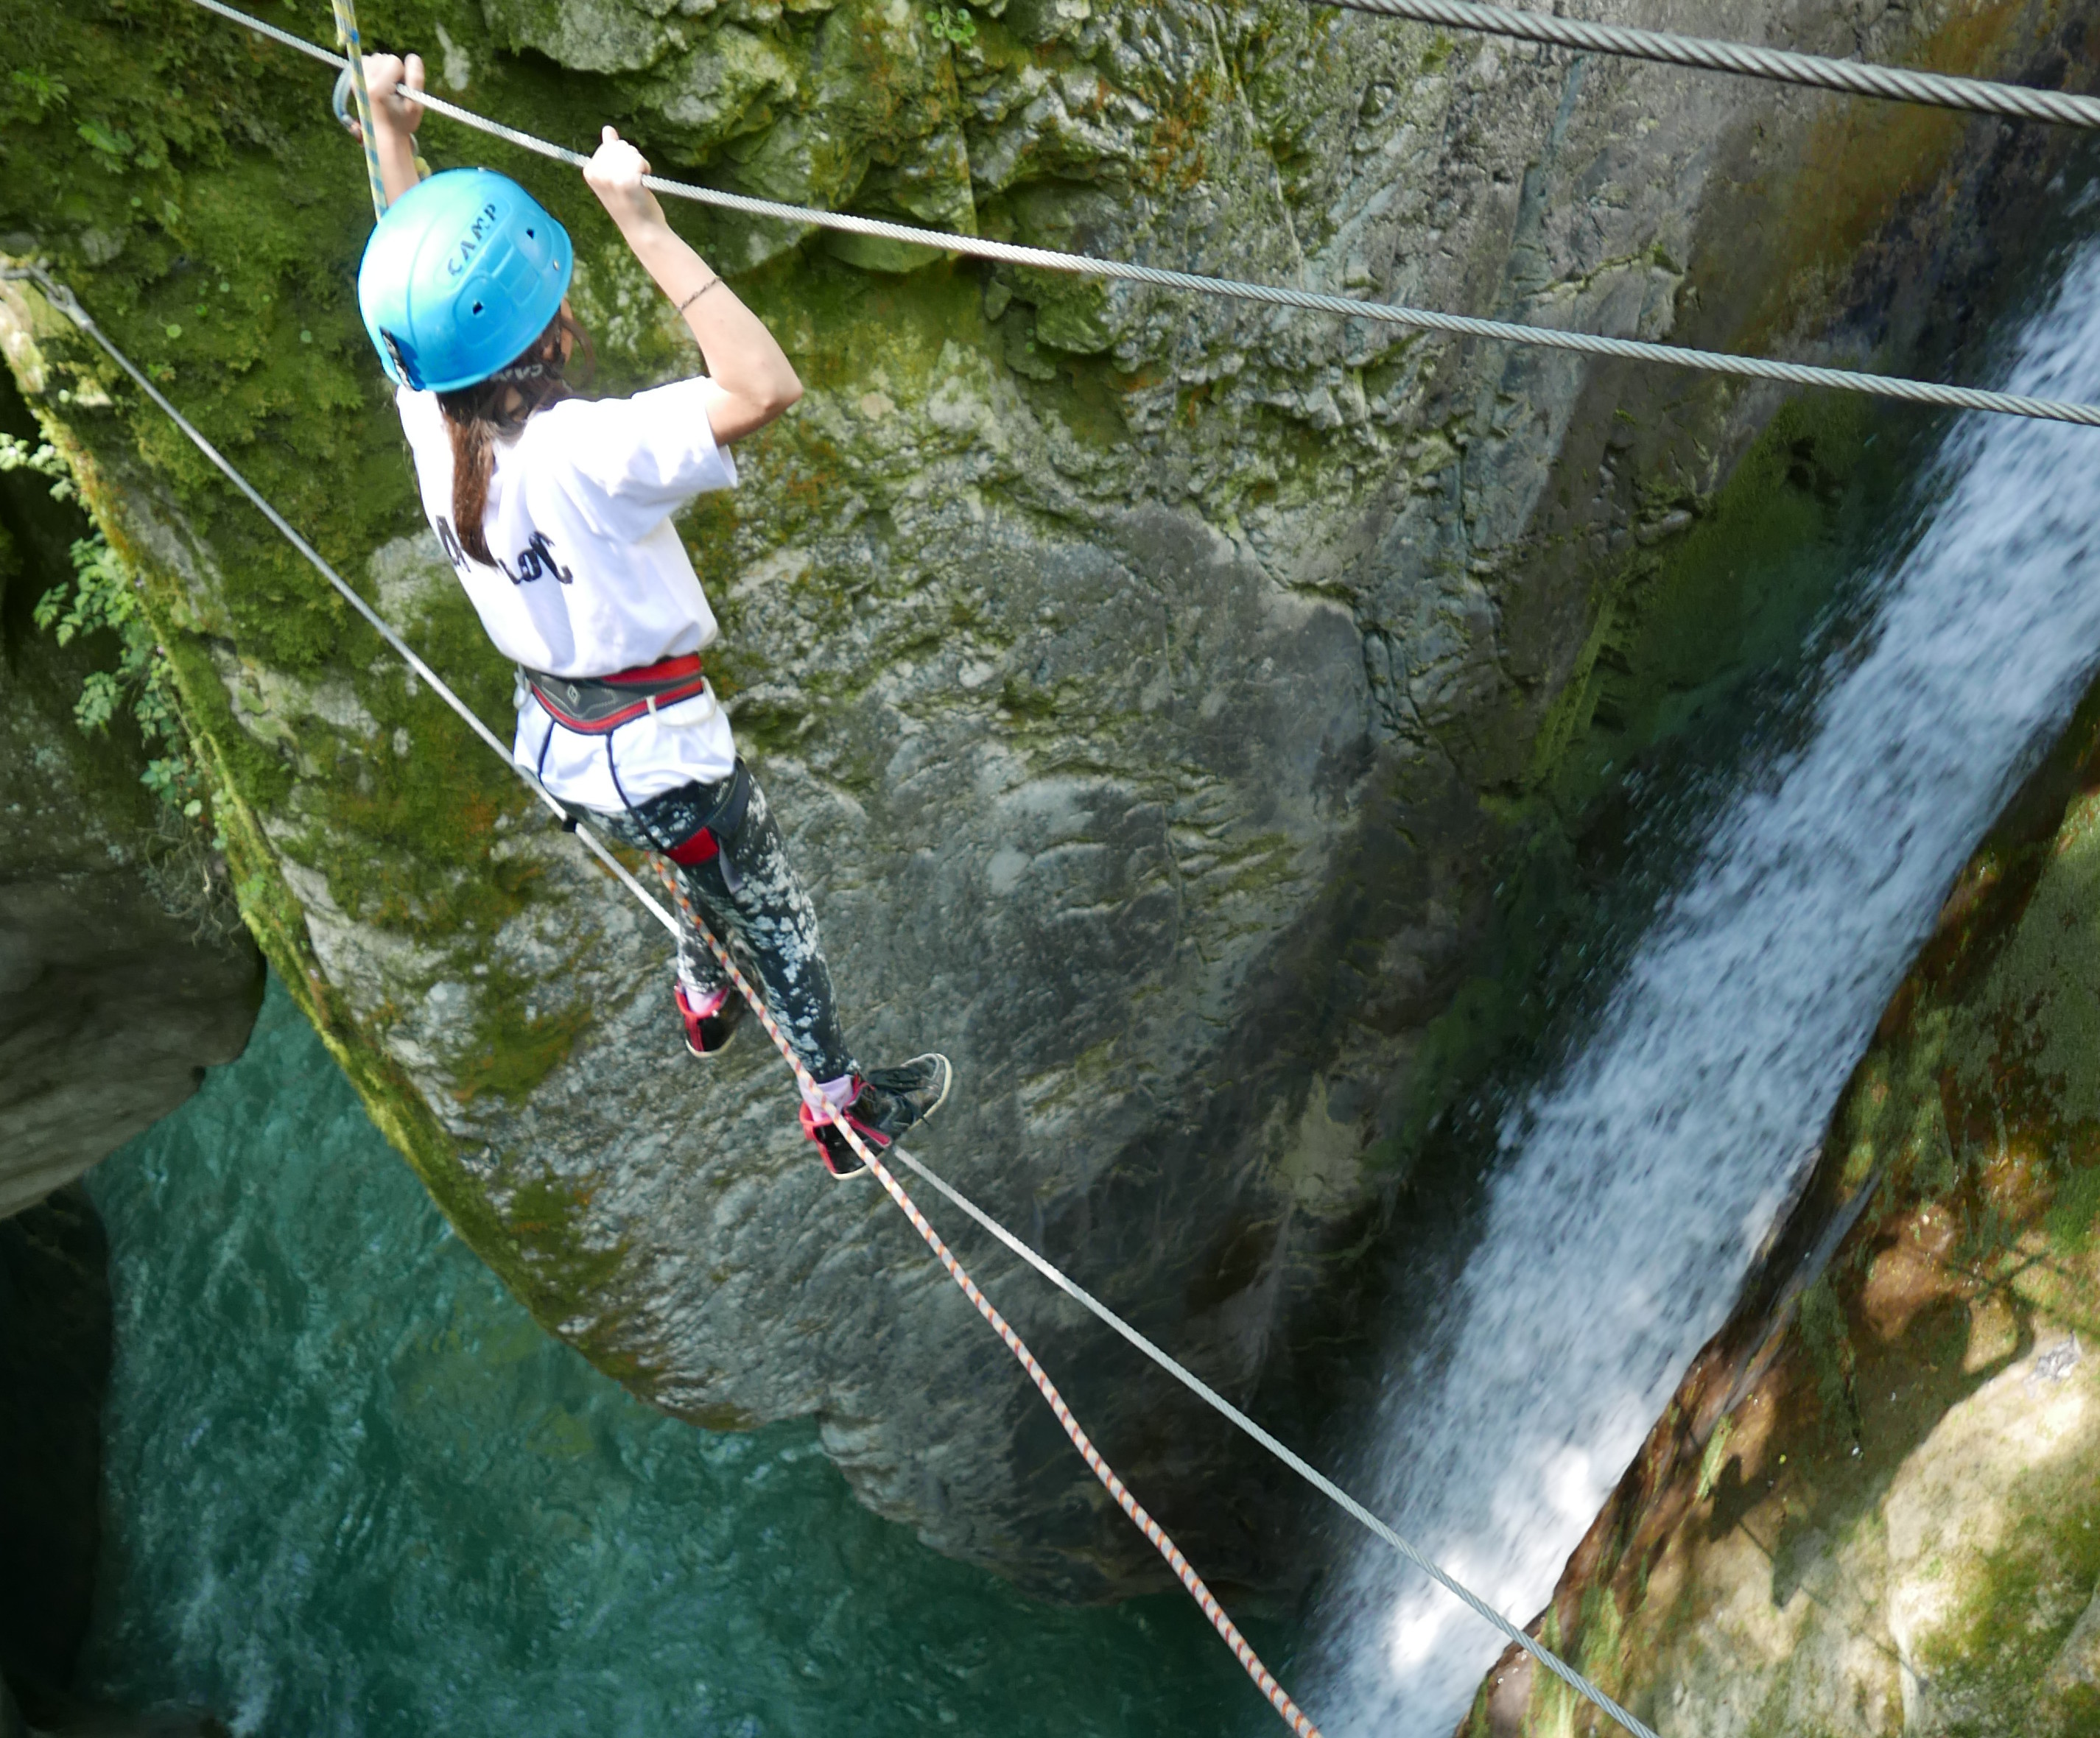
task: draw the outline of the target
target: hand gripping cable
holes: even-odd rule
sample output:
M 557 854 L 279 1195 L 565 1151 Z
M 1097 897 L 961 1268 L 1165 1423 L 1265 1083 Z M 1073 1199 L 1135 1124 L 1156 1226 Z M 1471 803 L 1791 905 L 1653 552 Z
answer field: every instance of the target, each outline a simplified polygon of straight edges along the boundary
M 1778 384 L 1851 391 L 1923 405 L 2003 413 L 2100 427 L 2100 406 L 1928 382 L 1856 370 L 1804 364 L 1355 299 L 1328 293 L 1257 284 L 921 228 L 881 219 L 797 206 L 651 175 L 643 183 L 660 195 L 793 226 L 860 235 L 1035 270 L 1140 285 L 1220 299 L 1297 309 L 1439 333 L 1694 370 Z M 423 107 L 525 151 L 581 168 L 587 156 L 484 117 L 430 93 L 400 87 Z M 345 58 L 218 0 L 192 0 L 202 8 L 339 70 Z
M 966 1296 L 1021 1365 L 1091 1470 L 1173 1571 L 1263 1694 L 1299 1738 L 1319 1738 L 1319 1730 L 1274 1678 L 1185 1556 L 1102 1457 L 1033 1352 L 976 1284 L 882 1159 L 847 1120 L 837 1124 L 855 1154 L 866 1163 Z M 52 304 L 102 349 L 353 608 L 371 624 L 396 653 L 526 783 L 592 855 L 676 937 L 677 922 L 599 839 L 514 759 L 508 747 L 107 337 L 68 289 L 33 266 L 7 267 L 1 276 L 36 282 Z M 660 857 L 658 866 L 689 919 L 752 1008 L 806 1095 L 818 1096 L 816 1083 L 726 948 L 690 906 Z

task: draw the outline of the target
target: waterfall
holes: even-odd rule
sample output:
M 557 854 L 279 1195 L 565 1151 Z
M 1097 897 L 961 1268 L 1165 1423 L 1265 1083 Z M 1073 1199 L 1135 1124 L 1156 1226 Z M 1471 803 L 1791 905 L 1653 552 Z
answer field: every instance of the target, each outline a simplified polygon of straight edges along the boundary
M 1764 755 L 1714 814 L 1580 1045 L 1502 1118 L 1477 1238 L 1429 1322 L 1395 1361 L 1370 1440 L 1374 1504 L 1456 1574 L 1521 1622 L 1543 1608 L 1563 1567 L 1705 1340 L 1718 1329 L 1955 873 L 2081 691 L 2100 651 L 2100 431 L 1973 416 L 1952 425 L 1917 496 L 1917 535 L 1873 578 L 1867 631 L 1819 669 L 1794 746 Z M 1447 1738 L 1503 1640 L 1373 1542 L 1357 1546 L 1322 1625 L 1318 1685 L 1307 1695 L 1331 1733 Z M 2100 397 L 2100 248 L 2079 254 L 2017 342 L 2011 390 L 2085 399 Z

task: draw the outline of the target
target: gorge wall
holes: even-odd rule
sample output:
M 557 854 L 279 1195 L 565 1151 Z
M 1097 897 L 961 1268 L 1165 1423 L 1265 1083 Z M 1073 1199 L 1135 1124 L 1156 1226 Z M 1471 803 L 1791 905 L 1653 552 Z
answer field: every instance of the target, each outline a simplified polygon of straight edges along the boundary
M 739 454 L 745 483 L 685 522 L 726 633 L 710 664 L 816 894 L 852 1033 L 871 1062 L 938 1044 L 962 1082 L 921 1150 L 1209 1379 L 1290 1433 L 1333 1401 L 1362 1263 L 1427 1126 L 1522 1012 L 1521 951 L 1497 951 L 1529 864 L 1566 856 L 1629 762 L 1730 683 L 1795 598 L 1744 596 L 1723 560 L 1728 479 L 1777 402 L 1724 385 L 920 258 L 675 211 L 782 335 L 811 390 L 796 412 Z M 800 1141 L 779 1065 L 755 1042 L 704 1071 L 682 1054 L 655 931 L 542 823 L 514 783 L 38 298 L 8 285 L 1 324 L 20 388 L 69 452 L 174 660 L 245 918 L 386 1131 L 465 1238 L 549 1327 L 655 1404 L 711 1428 L 811 1413 L 855 1490 L 936 1546 L 1070 1598 L 1127 1592 L 1158 1574 L 1006 1358 L 879 1197 L 828 1185 Z M 571 143 L 614 118 L 666 170 L 770 195 L 1177 266 L 1584 329 L 1894 364 L 1959 350 L 1972 289 L 2060 146 L 2047 134 L 1496 46 L 1278 1 L 1017 0 L 975 8 L 872 0 L 658 7 L 610 0 L 368 7 L 368 40 L 426 53 L 439 91 Z M 324 77 L 177 0 L 0 1 L 20 63 L 1 99 L 0 247 L 47 257 L 106 328 L 491 720 L 504 720 L 510 687 L 415 513 L 404 453 L 351 302 L 367 216 L 357 157 L 324 117 Z M 1305 1568 L 1274 1548 L 1289 1497 L 1162 1387 L 999 1259 L 964 1255 L 1214 1581 L 1288 1592 Z M 2074 32 L 2045 7 L 1674 8 L 1672 27 L 2060 82 Z M 692 372 L 698 360 L 574 178 L 430 120 L 426 155 L 516 172 L 571 226 L 605 390 Z M 1802 492 L 1848 438 L 1842 412 L 1798 408 L 1733 486 Z
M 140 781 L 148 756 L 129 717 L 87 733 L 73 716 L 85 677 L 112 662 L 107 633 L 60 644 L 32 620 L 38 599 L 74 576 L 68 548 L 90 529 L 78 505 L 52 498 L 50 477 L 22 465 L 0 473 L 0 1736 L 26 1735 L 23 1709 L 46 1730 L 77 1712 L 68 1694 L 88 1619 L 100 1541 L 100 1425 L 112 1339 L 105 1242 L 92 1206 L 72 1180 L 189 1096 L 209 1066 L 232 1061 L 243 1049 L 264 988 L 262 959 L 227 897 L 207 842 L 163 806 Z M 11 380 L 0 377 L 0 434 L 34 443 L 40 430 Z M 114 1735 L 135 1729 L 102 1709 L 98 1729 Z
M 2100 816 L 2100 693 L 2093 693 L 2048 761 L 2021 789 L 1960 879 L 1835 1113 L 1816 1174 L 1755 1286 L 1695 1365 L 1534 1626 L 1633 1709 L 1665 1729 L 1732 1738 L 1805 1731 L 1852 1738 L 1907 1733 L 2070 1738 L 2100 1730 L 2100 1115 L 2093 1096 L 2096 826 Z M 1462 1729 L 1473 1738 L 1617 1730 L 1506 1656 Z
M 127 718 L 99 735 L 77 729 L 73 713 L 85 674 L 108 660 L 109 648 L 94 638 L 62 647 L 31 620 L 38 598 L 72 576 L 68 546 L 90 528 L 79 508 L 51 499 L 49 479 L 24 468 L 0 474 L 0 812 L 7 819 L 0 836 L 0 1219 L 28 1206 L 70 1180 L 189 1096 L 205 1067 L 238 1056 L 262 990 L 260 956 L 210 883 L 210 853 L 161 823 L 156 800 L 139 782 L 148 757 Z M 39 430 L 11 383 L 0 380 L 0 433 L 34 441 Z

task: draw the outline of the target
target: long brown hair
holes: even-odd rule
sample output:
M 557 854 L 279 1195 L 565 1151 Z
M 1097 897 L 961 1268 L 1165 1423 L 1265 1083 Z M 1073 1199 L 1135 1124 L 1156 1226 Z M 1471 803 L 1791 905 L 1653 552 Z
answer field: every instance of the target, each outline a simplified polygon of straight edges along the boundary
M 594 348 L 588 333 L 564 307 L 513 363 L 481 382 L 437 395 L 450 438 L 453 464 L 452 492 L 453 528 L 463 550 L 479 563 L 494 564 L 483 526 L 494 461 L 493 441 L 516 437 L 535 412 L 571 395 L 572 389 L 564 376 L 563 335 L 584 351 L 587 373 L 594 369 Z

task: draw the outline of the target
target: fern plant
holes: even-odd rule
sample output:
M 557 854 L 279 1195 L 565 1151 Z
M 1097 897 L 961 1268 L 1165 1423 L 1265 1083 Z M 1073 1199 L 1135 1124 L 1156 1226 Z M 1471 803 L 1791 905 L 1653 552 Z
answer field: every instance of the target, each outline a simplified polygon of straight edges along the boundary
M 107 630 L 115 636 L 120 652 L 115 669 L 90 672 L 73 707 L 76 721 L 84 731 L 102 733 L 121 712 L 129 710 L 148 744 L 150 757 L 141 779 L 167 807 L 193 823 L 204 818 L 210 792 L 189 752 L 170 666 L 140 607 L 135 577 L 117 550 L 98 532 L 73 541 L 70 552 L 73 577 L 46 590 L 33 608 L 33 620 L 64 646 L 81 634 Z M 51 479 L 51 495 L 61 501 L 77 499 L 77 492 L 61 454 L 49 442 L 36 444 L 0 433 L 0 472 L 26 469 Z

